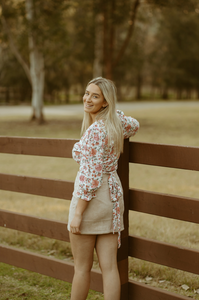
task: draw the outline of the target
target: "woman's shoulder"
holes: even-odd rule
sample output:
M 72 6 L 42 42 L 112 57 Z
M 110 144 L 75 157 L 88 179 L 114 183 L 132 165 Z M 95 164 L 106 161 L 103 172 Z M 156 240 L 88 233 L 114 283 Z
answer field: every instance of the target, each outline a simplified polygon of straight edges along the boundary
M 96 121 L 91 125 L 89 127 L 86 131 L 82 137 L 83 140 L 101 140 L 101 141 L 105 138 L 107 134 L 104 123 L 102 120 L 98 120 L 100 121 Z
M 99 134 L 104 132 L 105 130 L 105 126 L 103 121 L 102 120 L 98 120 L 96 121 L 91 125 L 89 127 L 86 131 L 85 133 L 88 135 L 90 135 L 94 134 L 99 133 Z

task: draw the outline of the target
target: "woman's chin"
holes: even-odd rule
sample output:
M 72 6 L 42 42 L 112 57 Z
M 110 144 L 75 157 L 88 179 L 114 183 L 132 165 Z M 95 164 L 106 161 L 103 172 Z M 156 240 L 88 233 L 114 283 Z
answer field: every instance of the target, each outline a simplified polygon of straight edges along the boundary
M 84 112 L 89 113 L 91 112 L 91 110 L 87 108 L 84 107 Z

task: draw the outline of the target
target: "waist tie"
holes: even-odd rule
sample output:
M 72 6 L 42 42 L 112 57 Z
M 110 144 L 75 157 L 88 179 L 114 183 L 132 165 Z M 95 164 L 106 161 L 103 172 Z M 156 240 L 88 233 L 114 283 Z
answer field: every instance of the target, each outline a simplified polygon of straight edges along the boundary
M 117 230 L 118 234 L 118 249 L 121 245 L 121 223 L 120 214 L 119 199 L 122 195 L 123 194 L 122 190 L 115 177 L 115 171 L 113 172 L 106 172 L 108 173 L 105 173 L 109 175 L 108 179 L 108 183 L 110 191 L 110 197 L 113 204 L 113 235 Z

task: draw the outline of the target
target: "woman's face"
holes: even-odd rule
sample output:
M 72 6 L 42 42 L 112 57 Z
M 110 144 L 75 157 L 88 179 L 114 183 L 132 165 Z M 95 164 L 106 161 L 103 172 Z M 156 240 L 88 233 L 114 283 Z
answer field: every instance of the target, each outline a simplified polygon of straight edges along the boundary
M 92 83 L 91 84 L 87 86 L 85 93 L 83 97 L 84 105 L 84 111 L 90 114 L 94 123 L 95 119 L 95 118 L 98 113 L 101 109 L 102 107 L 106 107 L 107 105 L 107 104 L 106 100 L 105 100 L 100 88 L 96 85 Z

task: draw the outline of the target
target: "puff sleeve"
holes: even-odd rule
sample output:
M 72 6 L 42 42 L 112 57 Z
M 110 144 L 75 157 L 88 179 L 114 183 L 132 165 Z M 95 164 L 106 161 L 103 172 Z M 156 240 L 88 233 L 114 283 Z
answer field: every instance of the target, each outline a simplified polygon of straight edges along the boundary
M 117 114 L 122 123 L 123 131 L 124 138 L 128 138 L 135 135 L 139 128 L 139 122 L 135 119 L 134 118 L 125 116 L 123 112 L 119 110 L 117 110 Z
M 72 156 L 75 161 L 79 164 L 80 164 L 81 158 L 81 139 L 79 142 L 75 143 L 72 151 Z
M 82 199 L 88 201 L 95 197 L 95 193 L 100 186 L 102 182 L 103 160 L 104 147 L 105 135 L 104 131 L 102 130 L 97 122 L 94 122 L 89 128 L 84 135 L 81 140 L 81 157 L 79 173 L 79 187 L 77 192 L 77 196 Z

